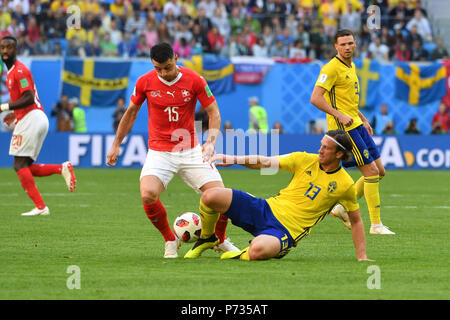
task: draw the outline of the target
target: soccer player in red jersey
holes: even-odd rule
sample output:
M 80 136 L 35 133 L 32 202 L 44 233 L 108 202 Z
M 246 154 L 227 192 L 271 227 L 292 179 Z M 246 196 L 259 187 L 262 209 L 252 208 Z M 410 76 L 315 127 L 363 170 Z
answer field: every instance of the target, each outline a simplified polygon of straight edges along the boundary
M 143 102 L 147 100 L 149 118 L 148 131 L 149 129 L 148 154 L 140 175 L 140 191 L 144 209 L 149 219 L 162 235 L 165 241 L 165 258 L 176 258 L 180 244 L 179 240 L 173 233 L 167 218 L 167 213 L 159 198 L 160 194 L 164 191 L 175 174 L 198 193 L 214 187 L 224 187 L 221 176 L 215 166 L 208 161 L 214 153 L 214 145 L 220 129 L 221 120 L 218 105 L 204 78 L 188 68 L 177 66 L 177 57 L 174 53 L 172 47 L 166 43 L 161 43 L 151 47 L 151 59 L 155 69 L 140 77 L 137 81 L 127 109 L 121 120 L 112 146 L 107 156 L 107 165 L 114 166 L 119 156 L 121 143 L 132 127 Z M 196 134 L 194 123 L 195 111 L 197 99 L 209 115 L 209 127 L 207 141 L 200 147 Z M 220 215 L 215 231 L 218 238 L 216 249 L 223 251 L 239 251 L 225 236 L 227 217 Z
M 59 165 L 53 164 L 32 164 L 38 156 L 47 133 L 49 124 L 48 119 L 43 110 L 31 73 L 25 65 L 16 59 L 17 51 L 17 41 L 14 37 L 6 36 L 2 38 L 0 45 L 0 51 L 1 57 L 8 69 L 6 82 L 10 96 L 10 101 L 0 105 L 0 113 L 11 110 L 15 111 L 4 117 L 3 121 L 9 125 L 15 121 L 16 123 L 11 140 L 9 154 L 15 157 L 13 166 L 24 190 L 35 204 L 35 208 L 28 212 L 21 214 L 25 216 L 48 215 L 50 213 L 49 209 L 45 204 L 35 184 L 34 176 L 40 177 L 47 176 L 54 174 L 61 174 L 65 180 L 69 190 L 74 191 L 76 184 L 76 180 L 71 162 L 65 162 Z

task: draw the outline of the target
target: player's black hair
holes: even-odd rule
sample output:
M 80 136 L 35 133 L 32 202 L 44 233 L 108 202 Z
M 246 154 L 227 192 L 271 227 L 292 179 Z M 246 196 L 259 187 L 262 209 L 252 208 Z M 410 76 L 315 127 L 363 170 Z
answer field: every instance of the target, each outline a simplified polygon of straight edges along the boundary
M 169 44 L 164 42 L 155 45 L 151 48 L 150 52 L 150 56 L 152 60 L 154 60 L 159 63 L 163 63 L 170 59 L 174 59 L 174 52 L 172 46 Z
M 334 38 L 334 43 L 337 43 L 338 39 L 338 38 L 346 36 L 353 36 L 351 37 L 355 38 L 354 34 L 351 30 L 345 29 L 340 29 L 342 30 L 338 30 Z
M 344 147 L 343 149 L 340 145 L 336 145 L 337 151 L 341 151 L 344 152 L 344 157 L 341 159 L 344 161 L 350 161 L 352 158 L 352 153 L 351 151 L 353 147 L 351 140 L 348 134 L 343 130 L 331 130 L 325 134 L 333 138 L 340 144 Z
M 1 41 L 5 40 L 9 40 L 13 41 L 16 47 L 17 47 L 17 45 L 18 43 L 16 38 L 12 36 L 8 35 L 7 35 L 3 37 L 2 37 Z

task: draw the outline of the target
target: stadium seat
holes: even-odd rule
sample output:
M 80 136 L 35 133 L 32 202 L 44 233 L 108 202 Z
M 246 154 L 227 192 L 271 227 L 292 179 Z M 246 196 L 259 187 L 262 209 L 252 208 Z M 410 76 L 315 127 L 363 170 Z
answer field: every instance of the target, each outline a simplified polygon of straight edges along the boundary
M 164 14 L 160 12 L 154 12 L 154 15 L 158 22 L 158 23 L 162 23 L 161 22 L 164 16 Z
M 307 126 L 307 133 L 313 134 L 316 133 L 316 128 L 320 128 L 322 132 L 326 132 L 327 130 L 327 119 L 325 118 L 318 118 L 310 120 Z
M 49 41 L 51 44 L 51 50 L 53 50 L 55 45 L 55 43 L 59 43 L 61 48 L 61 52 L 62 50 L 63 54 L 65 54 L 67 47 L 67 40 L 64 38 L 57 38 L 53 39 L 49 39 Z
M 438 46 L 434 43 L 425 43 L 424 42 L 423 47 L 428 53 L 430 57 L 431 53 L 431 52 Z
M 64 53 L 66 52 L 67 48 L 67 39 L 63 38 L 59 38 L 61 39 L 58 39 L 61 47 L 61 49 L 63 52 Z

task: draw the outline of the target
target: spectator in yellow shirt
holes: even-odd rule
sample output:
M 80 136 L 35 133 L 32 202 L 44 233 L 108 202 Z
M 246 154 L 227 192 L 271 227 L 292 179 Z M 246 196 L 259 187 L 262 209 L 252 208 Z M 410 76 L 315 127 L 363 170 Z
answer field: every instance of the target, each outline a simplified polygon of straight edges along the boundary
M 9 11 L 5 11 L 0 13 L 0 30 L 5 30 L 11 23 L 11 15 Z
M 66 4 L 64 0 L 53 0 L 50 6 L 50 10 L 54 12 L 60 11 L 65 12 L 67 8 L 67 1 Z
M 323 20 L 323 24 L 325 33 L 328 37 L 333 38 L 335 35 L 337 31 L 339 14 L 337 9 L 333 0 L 325 0 L 325 2 L 320 6 L 319 11 L 319 15 Z
M 115 0 L 110 6 L 110 11 L 113 16 L 117 18 L 120 18 L 125 24 L 126 19 L 133 14 L 133 8 L 131 4 L 129 3 L 126 4 L 124 0 Z
M 91 29 L 88 31 L 87 36 L 87 41 L 92 44 L 95 40 L 100 41 L 104 35 L 104 31 L 102 30 L 98 24 L 93 24 Z
M 92 13 L 96 15 L 100 14 L 100 6 L 97 1 L 98 0 L 84 0 L 86 1 L 82 1 L 80 7 L 82 12 L 88 12 Z
M 354 11 L 359 11 L 362 9 L 363 9 L 361 4 L 360 1 L 356 0 L 334 0 L 335 9 L 337 10 L 339 14 L 343 14 L 348 12 L 348 4 L 351 4 Z
M 198 16 L 197 10 L 195 5 L 194 0 L 183 0 L 185 1 L 181 1 L 183 7 L 185 7 L 188 14 L 192 19 L 197 18 Z
M 297 0 L 297 5 L 298 7 L 309 8 L 319 7 L 319 6 L 321 2 L 320 0 Z
M 66 33 L 66 38 L 67 40 L 71 40 L 73 37 L 77 37 L 80 42 L 83 42 L 87 40 L 87 33 L 85 29 L 81 27 L 79 28 L 81 29 L 73 28 L 69 28 Z

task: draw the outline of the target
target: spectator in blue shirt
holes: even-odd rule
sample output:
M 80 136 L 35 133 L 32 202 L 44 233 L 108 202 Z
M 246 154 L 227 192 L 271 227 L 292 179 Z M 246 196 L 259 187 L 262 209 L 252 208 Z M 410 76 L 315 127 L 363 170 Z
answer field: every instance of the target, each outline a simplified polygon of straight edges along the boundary
M 381 104 L 379 113 L 375 114 L 372 123 L 372 128 L 374 128 L 376 134 L 382 134 L 386 126 L 389 122 L 393 122 L 393 121 L 392 117 L 388 114 L 388 108 L 386 104 Z
M 137 53 L 137 45 L 136 41 L 133 40 L 130 33 L 129 32 L 125 32 L 122 40 L 119 44 L 118 47 L 119 56 L 124 58 L 135 57 Z
M 287 48 L 292 44 L 294 43 L 294 38 L 290 33 L 290 31 L 288 27 L 285 27 L 283 30 L 282 34 L 280 34 L 277 38 L 277 40 L 282 41 L 284 46 Z

